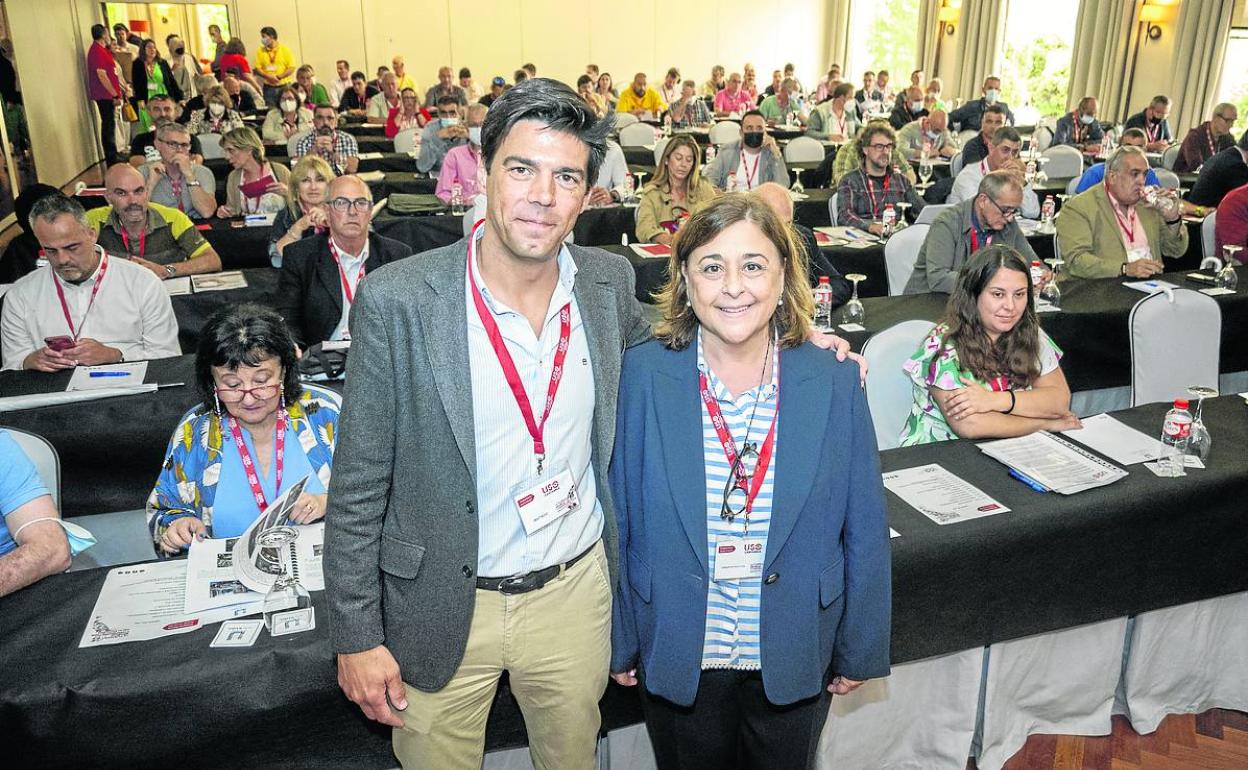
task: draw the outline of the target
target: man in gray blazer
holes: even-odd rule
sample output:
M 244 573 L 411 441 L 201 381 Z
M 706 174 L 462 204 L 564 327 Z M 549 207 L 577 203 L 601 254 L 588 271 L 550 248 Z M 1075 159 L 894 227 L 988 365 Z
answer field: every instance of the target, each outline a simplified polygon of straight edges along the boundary
M 611 607 L 618 552 L 615 518 L 606 483 L 614 436 L 617 390 L 623 349 L 649 338 L 629 262 L 608 252 L 565 244 L 604 156 L 609 120 L 597 120 L 574 91 L 549 79 L 528 79 L 496 100 L 482 128 L 482 152 L 487 169 L 487 213 L 467 240 L 381 267 L 362 280 L 350 316 L 353 341 L 328 507 L 325 560 L 329 628 L 342 689 L 370 718 L 394 727 L 393 748 L 404 768 L 479 769 L 487 717 L 500 674 L 505 670 L 524 714 L 534 765 L 543 770 L 591 770 L 600 720 L 598 704 L 608 681 Z M 845 352 L 844 342 L 829 334 L 822 344 Z
M 788 188 L 789 182 L 787 169 L 777 142 L 766 132 L 766 122 L 760 111 L 752 110 L 744 115 L 741 121 L 742 131 L 742 141 L 726 144 L 705 170 L 704 175 L 714 186 L 722 190 L 728 189 L 728 180 L 730 176 L 735 180 L 734 191 L 753 190 L 766 182 L 776 182 Z

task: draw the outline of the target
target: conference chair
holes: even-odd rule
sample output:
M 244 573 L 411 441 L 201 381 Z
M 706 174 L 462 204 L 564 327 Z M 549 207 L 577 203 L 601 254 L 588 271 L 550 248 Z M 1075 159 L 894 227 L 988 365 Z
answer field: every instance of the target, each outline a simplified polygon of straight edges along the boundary
M 630 113 L 623 112 L 615 112 L 614 125 L 617 132 L 628 126 L 640 122 L 638 117 Z
M 1031 139 L 1032 146 L 1041 153 L 1050 148 L 1054 137 L 1054 133 L 1051 127 L 1042 124 L 1037 126 L 1033 132 Z
M 310 131 L 298 132 L 290 137 L 287 142 L 287 156 L 292 167 L 297 157 L 297 147 L 302 140 L 312 132 Z
M 958 147 L 965 147 L 966 143 L 975 137 L 980 132 L 970 129 L 966 129 L 957 132 L 956 136 Z
M 221 145 L 222 135 L 214 133 L 201 134 L 197 137 L 200 143 L 202 151 L 202 157 L 206 160 L 210 160 L 224 158 L 224 152 Z
M 59 455 L 51 443 L 41 436 L 15 428 L 6 427 L 2 429 L 7 431 L 18 446 L 34 464 L 40 480 L 49 491 L 55 507 L 59 510 L 61 473 Z
M 830 196 L 828 204 L 830 223 L 833 227 L 838 226 L 838 197 L 839 193 L 834 193 Z
M 936 218 L 943 212 L 953 207 L 954 204 L 932 204 L 928 203 L 918 215 L 914 224 L 917 225 L 929 225 L 935 222 Z
M 1222 317 L 1220 308 L 1213 298 L 1194 290 L 1178 288 L 1149 295 L 1136 303 L 1129 316 L 1128 327 L 1131 349 L 1131 405 L 1135 406 L 1187 397 L 1187 387 L 1197 385 L 1218 389 Z
M 1179 155 L 1182 146 L 1177 144 L 1169 147 L 1162 153 L 1161 162 L 1162 168 L 1172 171 Z
M 885 243 L 884 252 L 889 292 L 890 297 L 901 295 L 914 270 L 914 266 L 919 252 L 931 226 L 915 224 L 902 229 L 893 234 Z
M 1124 696 L 1129 718 L 1135 730 L 1142 735 L 1154 732 L 1167 714 L 1192 714 L 1218 708 L 1248 711 L 1248 646 L 1242 643 L 1248 636 L 1248 592 L 1241 592 L 1140 614 L 1135 618 L 1124 675 Z
M 819 162 L 823 161 L 825 157 L 824 147 L 819 141 L 810 137 L 802 136 L 790 140 L 785 147 L 783 155 L 786 163 Z
M 913 386 L 911 380 L 902 370 L 902 366 L 919 348 L 934 326 L 933 322 L 922 320 L 909 320 L 898 323 L 871 336 L 862 347 L 862 354 L 870 366 L 865 389 L 877 439 L 877 445 L 880 450 L 896 448 L 899 444 L 900 434 L 913 405 Z
M 1220 258 L 1222 256 L 1216 253 L 1216 240 L 1215 236 L 1216 222 L 1216 210 L 1207 215 L 1202 222 L 1201 227 L 1202 257 L 1207 257 L 1214 256 Z
M 670 140 L 666 136 L 655 140 L 654 151 L 654 162 L 657 172 L 657 168 L 661 163 L 662 156 L 667 145 Z
M 714 123 L 709 130 L 709 141 L 718 147 L 720 147 L 740 140 L 741 128 L 738 122 L 729 120 L 725 120 Z
M 1066 145 L 1048 146 L 1040 154 L 1048 160 L 1044 167 L 1045 174 L 1051 179 L 1080 176 L 1083 172 L 1083 157 L 1079 150 L 1071 146 Z M 1041 129 L 1037 129 L 1038 134 Z
M 655 129 L 648 123 L 634 122 L 621 128 L 619 134 L 619 142 L 622 147 L 647 147 L 655 144 Z
M 408 128 L 398 132 L 393 139 L 395 152 L 399 154 L 409 155 L 417 149 L 420 129 L 416 128 Z
M 960 151 L 950 159 L 950 177 L 955 179 L 964 166 L 964 159 L 962 154 Z
M 1066 189 L 1066 195 L 1075 195 L 1077 188 L 1082 177 L 1082 174 L 1071 178 L 1067 184 Z
M 1176 173 L 1166 168 L 1156 168 L 1154 171 L 1158 179 L 1159 187 L 1167 189 L 1178 189 L 1180 186 L 1180 181 Z

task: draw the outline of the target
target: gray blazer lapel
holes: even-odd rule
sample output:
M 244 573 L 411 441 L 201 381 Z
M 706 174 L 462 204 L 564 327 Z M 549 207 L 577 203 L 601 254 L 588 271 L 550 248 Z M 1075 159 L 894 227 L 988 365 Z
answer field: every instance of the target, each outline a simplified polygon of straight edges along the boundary
M 590 353 L 595 383 L 594 450 L 605 466 L 611 456 L 616 418 L 615 412 L 623 348 L 623 341 L 619 323 L 617 292 L 610 283 L 593 277 L 583 264 L 578 261 L 578 271 L 574 281 L 574 291 L 584 328 Z
M 477 477 L 475 463 L 475 440 L 466 314 L 466 245 L 456 249 L 445 268 L 427 273 L 426 282 L 432 291 L 418 304 L 425 345 L 435 382 L 459 449 L 475 484 Z

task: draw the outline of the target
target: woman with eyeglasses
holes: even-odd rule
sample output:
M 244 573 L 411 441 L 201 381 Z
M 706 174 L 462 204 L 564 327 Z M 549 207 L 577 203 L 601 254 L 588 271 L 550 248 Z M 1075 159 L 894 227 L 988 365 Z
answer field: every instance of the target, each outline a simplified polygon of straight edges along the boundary
M 844 694 L 889 671 L 890 559 L 883 491 L 872 424 L 856 367 L 807 342 L 813 306 L 803 250 L 773 211 L 753 194 L 721 196 L 687 220 L 674 240 L 666 285 L 656 297 L 662 315 L 653 341 L 626 351 L 621 375 L 615 449 L 610 474 L 621 552 L 613 620 L 612 679 L 624 686 L 639 684 L 649 733 L 659 768 L 811 768 L 832 694 Z
M 999 242 L 975 252 L 960 272 L 942 320 L 934 327 L 915 354 L 902 367 L 913 383 L 914 403 L 901 434 L 901 446 L 906 446 L 962 438 L 1001 438 L 1021 436 L 1041 430 L 1062 431 L 1082 426 L 1070 410 L 1071 393 L 1059 364 L 1062 352 L 1041 328 L 1035 311 L 1029 263 L 1015 249 Z
M 413 88 L 404 88 L 400 94 L 400 106 L 390 109 L 384 129 L 385 136 L 392 139 L 403 130 L 417 129 L 416 137 L 419 138 L 419 129 L 423 129 L 432 119 L 431 114 L 421 105 L 419 97 Z
M 203 401 L 188 411 L 174 431 L 159 476 L 147 504 L 148 527 L 157 553 L 169 557 L 185 551 L 194 539 L 236 537 L 244 531 L 273 500 L 304 478 L 308 478 L 290 516 L 296 524 L 309 524 L 324 517 L 341 403 L 338 393 L 299 382 L 296 345 L 282 317 L 272 310 L 252 303 L 220 309 L 203 328 L 195 365 L 196 379 Z

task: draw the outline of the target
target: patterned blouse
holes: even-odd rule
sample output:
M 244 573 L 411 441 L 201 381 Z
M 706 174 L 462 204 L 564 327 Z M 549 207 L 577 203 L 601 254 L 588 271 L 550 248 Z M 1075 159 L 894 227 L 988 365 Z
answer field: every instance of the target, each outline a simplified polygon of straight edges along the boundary
M 1008 377 L 999 377 L 986 381 L 961 368 L 956 351 L 952 345 L 945 346 L 944 336 L 948 333 L 948 324 L 937 324 L 929 334 L 919 349 L 902 367 L 912 381 L 914 398 L 912 410 L 901 432 L 900 446 L 907 446 L 949 440 L 958 438 L 948 424 L 943 413 L 929 391 L 930 386 L 945 390 L 955 390 L 965 386 L 964 378 L 968 378 L 980 386 L 993 391 L 1003 391 L 1011 387 Z M 1048 335 L 1041 330 L 1040 371 L 1043 376 L 1057 368 L 1063 353 Z
M 222 467 L 223 425 L 217 413 L 199 404 L 186 413 L 173 433 L 159 477 L 147 503 L 147 519 L 154 546 L 159 554 L 161 537 L 170 524 L 177 519 L 190 516 L 200 518 L 206 526 L 208 536 L 212 536 L 213 509 Z M 295 433 L 314 473 L 325 488 L 329 486 L 341 401 L 341 395 L 323 388 L 306 384 L 298 401 L 287 405 L 288 429 Z

